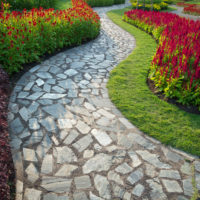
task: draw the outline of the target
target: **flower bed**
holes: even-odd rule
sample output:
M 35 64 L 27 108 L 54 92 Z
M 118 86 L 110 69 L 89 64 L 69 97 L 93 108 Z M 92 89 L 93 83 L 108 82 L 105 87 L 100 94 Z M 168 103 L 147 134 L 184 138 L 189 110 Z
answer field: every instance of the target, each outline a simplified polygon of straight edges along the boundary
M 5 200 L 10 199 L 10 188 L 8 184 L 9 177 L 11 174 L 11 169 L 13 169 L 11 152 L 10 151 L 8 135 L 8 131 L 7 114 L 8 101 L 9 93 L 9 82 L 7 74 L 0 68 L 0 199 Z
M 194 4 L 190 4 L 182 2 L 178 2 L 177 5 L 183 7 L 184 7 L 183 12 L 189 14 L 196 15 L 200 15 L 200 5 Z
M 154 82 L 156 87 L 167 96 L 165 97 L 176 98 L 178 102 L 187 105 L 194 105 L 200 107 L 200 22 L 186 19 L 187 18 L 182 18 L 177 15 L 168 13 L 163 13 L 138 10 L 132 10 L 124 13 L 124 20 L 146 31 L 154 36 L 158 40 L 159 44 L 151 66 L 149 76 Z
M 21 69 L 23 64 L 39 60 L 39 57 L 47 53 L 51 53 L 58 49 L 74 45 L 78 45 L 87 40 L 95 38 L 99 34 L 100 28 L 100 18 L 83 0 L 72 0 L 73 7 L 66 10 L 53 11 L 55 9 L 33 9 L 27 13 L 26 9 L 21 12 L 13 11 L 12 13 L 8 13 L 5 11 L 0 13 L 0 62 L 6 71 L 10 74 L 17 72 Z

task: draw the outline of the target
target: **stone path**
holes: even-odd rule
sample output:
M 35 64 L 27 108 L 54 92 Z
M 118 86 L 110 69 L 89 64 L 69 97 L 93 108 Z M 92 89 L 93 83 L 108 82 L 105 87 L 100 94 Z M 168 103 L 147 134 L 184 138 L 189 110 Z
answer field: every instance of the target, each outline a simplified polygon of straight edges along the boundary
M 173 7 L 177 9 L 177 10 L 172 11 L 170 12 L 181 16 L 187 18 L 194 20 L 200 20 L 200 16 L 196 16 L 183 13 L 183 9 L 185 8 L 178 6 L 174 5 L 170 6 Z
M 79 47 L 71 49 L 52 57 L 23 75 L 16 85 L 10 98 L 8 118 L 9 122 L 13 159 L 15 164 L 17 183 L 17 200 L 94 200 L 115 200 L 119 199 L 128 200 L 132 199 L 153 200 L 177 199 L 182 200 L 189 199 L 193 192 L 191 163 L 195 164 L 195 172 L 198 190 L 200 187 L 200 162 L 192 156 L 165 147 L 155 140 L 143 134 L 133 125 L 128 122 L 109 100 L 106 85 L 109 77 L 109 73 L 117 64 L 131 53 L 135 45 L 134 38 L 114 24 L 107 17 L 105 12 L 111 9 L 124 7 L 122 6 L 115 6 L 108 8 L 96 8 L 101 17 L 102 27 L 100 36 L 95 40 Z

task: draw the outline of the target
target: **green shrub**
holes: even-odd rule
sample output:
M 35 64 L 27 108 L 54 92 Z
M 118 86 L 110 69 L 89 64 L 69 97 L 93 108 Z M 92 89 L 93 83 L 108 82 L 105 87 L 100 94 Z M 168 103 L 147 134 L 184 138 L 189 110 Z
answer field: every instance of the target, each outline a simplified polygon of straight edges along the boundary
M 37 8 L 41 7 L 46 8 L 51 8 L 55 7 L 56 0 L 14 0 L 16 1 L 12 0 L 6 0 L 7 3 L 9 3 L 11 5 L 11 9 L 14 10 L 18 9 L 19 10 L 23 10 L 25 7 L 28 11 L 29 10 L 33 8 Z M 0 0 L 0 4 L 5 1 L 5 0 Z
M 114 4 L 120 4 L 125 3 L 125 0 L 84 0 L 86 3 L 92 7 L 97 7 L 106 6 L 110 6 Z
M 125 0 L 114 0 L 114 4 L 121 4 L 125 3 Z
M 161 4 L 153 4 L 153 10 L 156 11 L 164 10 L 168 8 L 168 4 L 167 4 L 163 2 L 159 3 Z M 151 10 L 151 4 L 145 4 L 145 7 L 143 7 L 143 4 L 139 4 L 138 7 L 138 9 L 149 10 L 147 11 Z M 132 8 L 135 9 L 137 8 L 137 3 L 132 3 Z

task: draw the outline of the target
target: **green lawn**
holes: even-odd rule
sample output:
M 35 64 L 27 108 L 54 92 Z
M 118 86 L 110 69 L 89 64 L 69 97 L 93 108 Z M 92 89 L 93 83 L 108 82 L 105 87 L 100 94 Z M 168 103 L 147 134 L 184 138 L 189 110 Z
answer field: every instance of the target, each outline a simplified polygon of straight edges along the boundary
M 56 0 L 56 5 L 55 9 L 62 10 L 66 9 L 71 7 L 71 0 Z
M 151 36 L 129 24 L 126 23 L 121 20 L 124 11 L 129 9 L 125 9 L 121 10 L 110 11 L 108 14 L 111 20 L 134 36 L 136 40 L 136 47 L 130 56 L 122 62 L 111 72 L 110 79 L 107 85 L 109 92 L 110 98 L 126 117 L 143 132 L 159 140 L 163 143 L 172 146 L 190 153 L 196 155 L 200 156 L 200 115 L 191 114 L 181 110 L 175 106 L 161 100 L 150 91 L 146 82 L 148 72 L 152 58 L 156 50 L 156 42 Z

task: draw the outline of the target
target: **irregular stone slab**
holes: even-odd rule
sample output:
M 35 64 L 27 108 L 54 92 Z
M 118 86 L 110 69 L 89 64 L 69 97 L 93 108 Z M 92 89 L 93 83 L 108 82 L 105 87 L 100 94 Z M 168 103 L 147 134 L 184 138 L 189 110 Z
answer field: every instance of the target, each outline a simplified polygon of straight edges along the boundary
M 79 166 L 74 165 L 67 164 L 63 165 L 56 173 L 55 176 L 60 176 L 67 177 L 71 176 L 72 172 L 76 170 L 78 167 Z
M 72 128 L 72 124 L 70 119 L 58 119 L 58 127 L 61 129 L 71 129 Z
M 83 158 L 89 158 L 93 157 L 94 153 L 94 151 L 92 150 L 85 150 L 83 154 Z
M 41 173 L 46 174 L 52 173 L 53 169 L 53 158 L 51 154 L 48 155 L 48 154 L 44 157 L 41 168 Z
M 24 88 L 23 90 L 26 91 L 30 91 L 30 90 L 34 84 L 34 82 L 29 82 Z
M 33 166 L 35 165 L 31 163 L 26 169 L 25 172 L 27 173 L 28 177 L 27 179 L 32 183 L 36 182 L 37 181 L 39 177 L 39 173 L 35 166 Z
M 78 115 L 84 115 L 90 117 L 91 115 L 88 111 L 88 110 L 82 107 L 76 106 L 66 106 L 67 110 L 69 110 L 74 113 Z
M 83 134 L 87 134 L 91 129 L 87 124 L 79 120 L 76 126 L 77 129 Z
M 148 140 L 146 139 L 142 136 L 138 134 L 134 133 L 129 133 L 128 135 L 129 141 L 130 139 L 133 143 L 137 143 L 145 148 L 150 150 L 154 150 L 155 149 L 155 145 Z
M 36 162 L 38 161 L 35 154 L 35 151 L 31 149 L 25 148 L 23 148 L 23 150 L 24 160 Z
M 93 141 L 92 137 L 89 135 L 87 135 L 83 137 L 75 143 L 73 144 L 73 148 L 74 146 L 77 150 L 77 151 L 81 152 L 87 148 Z
M 10 143 L 11 148 L 16 150 L 19 149 L 22 143 L 21 139 L 20 139 L 16 137 L 15 139 L 14 137 Z
M 29 139 L 29 140 L 24 143 L 24 146 L 31 145 L 41 142 L 42 138 L 43 138 L 43 134 L 42 131 L 38 130 L 39 131 L 34 131 Z
M 75 130 L 71 130 L 69 134 L 63 142 L 64 144 L 68 144 L 67 145 L 72 143 L 79 135 L 79 133 Z
M 145 169 L 146 167 L 145 172 L 145 174 L 150 177 L 153 178 L 157 176 L 158 176 L 158 172 L 155 167 L 149 164 L 145 163 Z
M 154 154 L 151 153 L 146 150 L 142 151 L 143 150 L 139 150 L 135 152 L 138 153 L 142 158 L 144 160 L 155 166 L 155 167 L 167 169 L 170 169 L 171 167 L 170 165 L 162 162 L 158 159 L 158 155 Z
M 65 116 L 67 113 L 66 109 L 60 104 L 53 104 L 55 105 L 46 106 L 42 108 L 43 110 L 55 118 L 65 118 Z
M 133 185 L 134 184 L 139 181 L 139 180 L 143 178 L 144 174 L 143 175 L 143 170 L 140 168 L 130 174 L 130 176 L 128 176 L 127 180 Z
M 13 133 L 14 133 L 18 134 L 22 132 L 24 128 L 19 118 L 17 117 L 16 119 L 11 122 L 10 127 Z
M 106 154 L 102 153 L 98 154 L 94 157 L 90 159 L 84 164 L 83 169 L 83 173 L 86 174 L 87 174 L 93 171 L 101 172 L 102 171 L 108 171 L 110 168 L 112 164 L 112 157 Z
M 130 173 L 130 172 L 134 169 L 127 164 L 128 163 L 124 163 L 120 165 L 114 170 L 119 173 L 124 174 Z
M 55 131 L 57 127 L 55 122 L 53 118 L 52 117 L 48 117 L 44 119 L 39 120 L 41 121 L 40 122 L 45 129 L 50 132 L 54 131 L 54 129 Z
M 112 141 L 110 137 L 104 132 L 100 130 L 94 129 L 91 131 L 92 134 L 102 146 L 106 146 L 112 143 Z
M 105 200 L 95 195 L 91 192 L 89 193 L 90 199 L 91 200 Z
M 63 73 L 69 76 L 73 76 L 77 74 L 78 72 L 77 71 L 73 69 L 68 69 L 70 70 L 67 70 Z
M 65 93 L 67 91 L 62 88 L 58 86 L 53 86 L 52 89 L 53 90 L 57 93 Z
M 139 184 L 137 184 L 134 188 L 132 192 L 132 194 L 138 197 L 140 197 L 144 191 L 144 189 L 145 189 L 143 185 Z
M 184 162 L 184 163 L 181 167 L 180 169 L 182 173 L 189 175 L 192 175 L 192 169 L 189 163 L 188 162 Z
M 85 108 L 89 110 L 94 111 L 96 110 L 94 106 L 91 104 L 87 102 L 84 103 Z
M 196 161 L 198 160 L 194 161 L 195 169 L 196 170 L 199 172 L 200 172 L 200 161 Z
M 53 193 L 49 193 L 49 194 L 44 195 L 43 200 L 69 200 L 69 197 L 65 195 L 59 196 Z
M 189 179 L 185 179 L 181 182 L 183 182 L 183 186 L 184 194 L 191 197 L 194 193 L 194 189 L 192 183 L 192 178 L 187 178 Z
M 42 187 L 48 191 L 49 192 L 62 193 L 66 193 L 70 191 L 71 185 L 72 180 L 70 179 L 64 178 L 60 178 L 47 176 L 43 176 L 42 179 L 41 187 Z
M 72 90 L 77 88 L 77 87 L 76 83 L 71 80 L 72 79 L 66 79 L 68 80 L 58 81 L 58 85 L 63 88 L 66 89 L 71 89 Z
M 130 157 L 132 161 L 132 166 L 135 168 L 142 164 L 141 160 L 140 160 L 135 152 L 131 151 L 129 151 L 128 154 Z
M 50 73 L 46 72 L 40 72 L 36 74 L 39 78 L 46 79 L 51 79 L 52 77 Z
M 66 94 L 50 93 L 46 93 L 40 98 L 43 99 L 54 99 L 52 100 L 57 99 L 58 99 L 62 98 L 66 96 Z
M 130 139 L 129 141 L 129 137 L 128 139 L 127 135 L 123 134 L 119 134 L 118 132 L 117 137 L 117 144 L 121 146 L 127 148 L 125 149 L 130 149 L 132 147 L 133 143 Z
M 76 200 L 88 200 L 87 196 L 86 196 L 85 192 L 77 192 L 73 194 L 73 199 Z
M 28 111 L 25 107 L 24 107 L 20 109 L 19 112 L 23 120 L 26 121 L 29 119 L 30 115 Z
M 108 176 L 108 180 L 110 180 L 116 182 L 118 184 L 123 185 L 124 184 L 122 179 L 121 178 L 118 174 L 111 170 L 110 172 L 109 170 Z
M 162 179 L 162 181 L 167 191 L 171 193 L 182 193 L 183 191 L 177 181 L 173 180 L 168 180 Z
M 163 147 L 161 148 L 164 154 L 167 159 L 176 163 L 180 161 L 181 160 L 183 160 L 183 157 L 182 157 L 176 153 L 173 152 L 166 148 Z
M 150 188 L 152 189 L 150 193 L 151 199 L 154 200 L 154 199 L 157 200 L 157 199 L 162 200 L 168 200 L 168 199 L 166 195 L 163 191 L 161 184 L 159 184 L 155 182 L 152 180 L 147 180 L 146 182 L 148 183 Z
M 75 62 L 71 63 L 70 67 L 71 65 L 71 68 L 76 69 L 80 69 L 86 64 L 83 62 Z
M 44 92 L 36 92 L 31 95 L 25 98 L 31 100 L 33 101 L 36 100 L 44 94 Z
M 110 124 L 110 120 L 109 119 L 105 117 L 102 117 L 96 121 L 97 124 L 101 126 L 108 126 Z
M 175 170 L 161 170 L 159 176 L 159 177 L 164 178 L 169 178 L 178 180 L 181 179 L 179 172 Z
M 125 192 L 123 199 L 126 200 L 131 200 L 131 194 L 127 192 Z
M 36 102 L 32 102 L 32 103 L 27 110 L 28 110 L 29 113 L 32 114 L 37 111 L 37 110 L 39 106 L 40 105 Z
M 75 177 L 74 179 L 75 185 L 77 189 L 86 189 L 91 187 L 91 184 L 90 177 L 85 175 L 86 176 Z
M 25 191 L 24 198 L 27 200 L 41 200 L 41 197 L 42 191 L 37 190 L 29 188 L 28 187 Z
M 29 128 L 33 130 L 38 130 L 40 127 L 39 123 L 38 125 L 38 120 L 36 118 L 33 118 L 29 119 Z
M 113 184 L 113 188 L 112 186 L 113 189 L 114 197 L 117 197 L 121 199 L 123 198 L 125 191 L 125 190 L 117 185 Z
M 94 180 L 95 186 L 98 191 L 100 196 L 105 199 L 111 199 L 111 195 L 109 182 L 108 182 L 106 177 L 102 176 L 97 174 L 94 178 Z
M 119 118 L 120 122 L 125 126 L 127 127 L 125 128 L 131 129 L 136 127 L 134 126 L 125 118 Z
M 39 78 L 39 79 L 36 80 L 36 83 L 39 87 L 43 85 L 44 83 L 44 81 L 43 80 Z
M 114 119 L 115 117 L 116 116 L 107 111 L 103 109 L 101 109 L 97 111 L 98 113 L 104 116 L 109 119 Z
M 20 92 L 17 97 L 18 98 L 23 99 L 29 95 L 29 92 Z
M 54 149 L 53 153 L 55 158 L 57 158 L 57 162 L 58 164 L 62 164 L 66 162 L 70 163 L 71 162 L 76 162 L 77 160 L 77 158 L 73 151 L 68 147 L 66 146 L 62 147 L 58 147 L 54 148 Z

